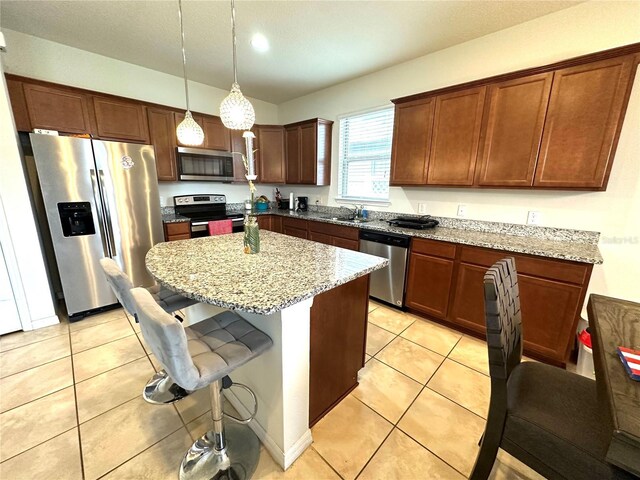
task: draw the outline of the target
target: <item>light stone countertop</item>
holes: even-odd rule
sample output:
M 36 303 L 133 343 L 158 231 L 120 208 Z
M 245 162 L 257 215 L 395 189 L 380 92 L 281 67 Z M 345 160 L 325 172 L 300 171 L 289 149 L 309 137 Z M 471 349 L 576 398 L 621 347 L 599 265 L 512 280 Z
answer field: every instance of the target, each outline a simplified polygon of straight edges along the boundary
M 462 228 L 452 228 L 441 226 L 431 229 L 420 230 L 392 227 L 385 220 L 375 219 L 365 223 L 356 223 L 348 221 L 333 220 L 330 215 L 308 211 L 299 213 L 279 210 L 270 210 L 256 214 L 269 214 L 335 224 L 382 232 L 398 233 L 410 236 L 466 245 L 483 247 L 510 252 L 527 254 L 591 264 L 603 264 L 603 259 L 596 244 L 584 239 L 582 233 L 593 233 L 578 231 L 535 227 L 514 225 L 514 231 L 521 234 L 512 234 L 492 232 Z M 548 230 L 553 230 L 558 237 L 567 238 L 563 240 L 549 239 Z M 527 228 L 526 233 L 519 232 L 517 228 Z M 536 235 L 537 230 L 540 234 Z
M 199 301 L 230 309 L 259 314 L 270 314 L 382 268 L 389 263 L 386 259 L 263 230 L 260 234 L 262 248 L 258 254 L 245 254 L 243 250 L 243 234 L 239 233 L 156 244 L 146 255 L 146 265 L 148 270 L 157 281 L 174 291 Z

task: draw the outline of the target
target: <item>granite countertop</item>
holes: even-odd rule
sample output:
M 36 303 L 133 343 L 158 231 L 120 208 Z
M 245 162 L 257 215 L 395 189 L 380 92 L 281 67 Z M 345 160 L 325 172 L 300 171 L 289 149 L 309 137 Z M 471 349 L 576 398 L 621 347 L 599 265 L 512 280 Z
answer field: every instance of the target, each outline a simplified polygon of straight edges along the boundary
M 146 265 L 148 270 L 157 281 L 171 289 L 190 298 L 225 308 L 260 314 L 270 314 L 382 268 L 388 264 L 387 259 L 267 231 L 261 231 L 261 252 L 253 255 L 243 253 L 243 233 L 198 238 L 157 244 L 146 254 Z
M 285 210 L 269 210 L 258 214 L 268 214 L 298 218 L 384 232 L 398 233 L 410 236 L 473 246 L 483 247 L 512 252 L 573 261 L 591 264 L 602 264 L 603 260 L 597 245 L 597 235 L 588 235 L 596 232 L 588 232 L 517 225 L 510 225 L 508 230 L 518 234 L 510 234 L 504 233 L 505 227 L 499 232 L 486 231 L 464 228 L 453 228 L 442 225 L 432 229 L 420 230 L 392 227 L 385 220 L 375 219 L 365 223 L 356 223 L 348 221 L 333 220 L 330 214 L 318 212 L 292 212 Z M 488 224 L 491 222 L 476 222 Z
M 180 215 L 173 213 L 171 214 L 164 214 L 162 215 L 162 219 L 163 223 L 174 223 L 189 222 L 190 218 Z

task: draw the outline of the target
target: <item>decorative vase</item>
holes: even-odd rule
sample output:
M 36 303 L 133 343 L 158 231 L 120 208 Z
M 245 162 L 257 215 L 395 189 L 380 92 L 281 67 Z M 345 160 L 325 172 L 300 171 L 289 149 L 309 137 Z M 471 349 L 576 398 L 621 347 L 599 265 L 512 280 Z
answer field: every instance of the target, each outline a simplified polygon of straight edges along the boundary
M 259 253 L 260 249 L 260 241 L 259 228 L 256 216 L 252 215 L 245 215 L 244 220 L 244 253 L 249 254 L 255 254 Z

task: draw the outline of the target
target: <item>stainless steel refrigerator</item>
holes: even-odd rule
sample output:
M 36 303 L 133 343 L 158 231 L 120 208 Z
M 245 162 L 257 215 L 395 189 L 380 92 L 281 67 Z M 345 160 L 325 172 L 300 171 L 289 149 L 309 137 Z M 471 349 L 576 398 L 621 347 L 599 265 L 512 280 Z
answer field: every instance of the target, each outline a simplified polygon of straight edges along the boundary
M 116 299 L 104 277 L 99 261 L 103 257 L 112 257 L 130 278 L 134 286 L 149 286 L 155 283 L 145 268 L 145 255 L 152 246 L 164 240 L 153 146 L 95 140 L 84 138 L 29 134 L 34 158 L 68 314 L 73 317 L 116 303 Z

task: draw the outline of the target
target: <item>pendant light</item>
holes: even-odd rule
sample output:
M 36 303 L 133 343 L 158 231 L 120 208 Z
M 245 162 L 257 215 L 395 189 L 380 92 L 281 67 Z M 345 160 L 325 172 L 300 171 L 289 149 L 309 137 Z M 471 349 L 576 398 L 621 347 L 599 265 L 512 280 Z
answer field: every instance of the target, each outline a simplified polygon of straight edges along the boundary
M 189 108 L 189 98 L 186 68 L 186 57 L 184 41 L 183 17 L 181 0 L 178 0 L 179 8 L 179 15 L 181 36 L 183 71 L 185 89 L 186 107 L 187 107 L 184 120 L 176 127 L 176 132 L 178 140 L 181 144 L 191 146 L 200 146 L 204 141 L 204 132 L 200 125 L 194 120 Z
M 250 102 L 244 97 L 237 82 L 237 65 L 236 42 L 235 19 L 235 1 L 231 0 L 232 39 L 233 53 L 233 71 L 234 81 L 232 85 L 230 93 L 222 102 L 220 106 L 220 114 L 223 124 L 228 128 L 234 130 L 250 130 L 255 121 L 255 114 L 254 109 Z

